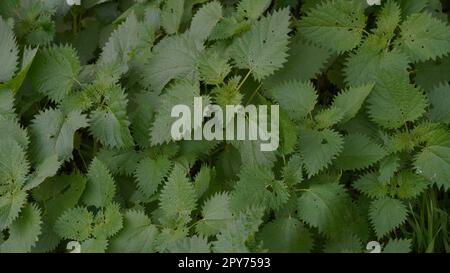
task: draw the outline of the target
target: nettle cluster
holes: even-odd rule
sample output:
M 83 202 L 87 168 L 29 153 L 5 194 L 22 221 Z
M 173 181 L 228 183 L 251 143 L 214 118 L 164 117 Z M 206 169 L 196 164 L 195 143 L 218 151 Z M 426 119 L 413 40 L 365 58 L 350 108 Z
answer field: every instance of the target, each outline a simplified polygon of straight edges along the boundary
M 448 24 L 449 1 L 429 0 L 388 0 L 373 6 L 358 0 L 150 0 L 85 0 L 77 7 L 55 0 L 1 0 L 0 9 L 0 252 L 64 252 L 68 243 L 79 242 L 83 252 L 363 252 L 368 241 L 380 241 L 384 252 L 449 251 L 450 130 L 450 28 Z M 191 105 L 196 97 L 220 105 L 280 105 L 280 146 L 275 152 L 261 152 L 259 141 L 174 141 L 171 137 L 172 107 L 179 104 Z

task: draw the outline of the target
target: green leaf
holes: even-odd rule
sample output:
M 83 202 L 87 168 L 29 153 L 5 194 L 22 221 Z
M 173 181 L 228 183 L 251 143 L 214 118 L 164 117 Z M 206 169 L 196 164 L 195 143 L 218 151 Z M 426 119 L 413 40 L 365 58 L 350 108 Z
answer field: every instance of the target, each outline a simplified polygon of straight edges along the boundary
M 434 184 L 435 184 L 439 187 L 442 187 L 446 190 L 450 189 L 450 148 L 443 146 L 430 146 L 425 148 L 422 152 L 417 155 L 414 165 L 418 174 L 422 175 Z
M 104 253 L 107 248 L 108 244 L 108 243 L 107 239 L 103 238 L 90 238 L 82 242 L 80 247 L 81 253 Z
M 411 199 L 417 197 L 429 186 L 429 182 L 423 177 L 410 171 L 401 171 L 397 176 L 393 182 L 397 184 L 396 192 L 399 198 L 404 199 Z
M 264 86 L 271 88 L 284 82 L 293 81 L 308 81 L 316 77 L 324 69 L 327 62 L 330 58 L 332 54 L 329 50 L 318 46 L 312 43 L 305 41 L 302 35 L 297 34 L 292 40 L 288 53 L 288 59 L 281 69 L 277 70 L 273 75 L 267 77 L 264 81 Z M 307 64 L 309 65 L 302 65 Z
M 102 53 L 98 62 L 98 65 L 118 64 L 124 69 L 123 73 L 127 68 L 127 63 L 131 58 L 138 44 L 139 40 L 139 24 L 137 20 L 135 15 L 132 13 L 112 34 L 107 42 L 103 48 Z
M 343 117 L 339 122 L 344 123 L 355 117 L 361 108 L 366 99 L 372 91 L 374 86 L 373 84 L 364 85 L 347 89 L 337 95 L 334 99 L 333 106 L 339 109 L 339 111 Z
M 297 253 L 310 252 L 313 246 L 313 239 L 311 233 L 305 228 L 301 222 L 293 218 L 289 217 L 290 218 L 281 218 L 268 223 L 264 226 L 259 234 L 258 238 L 263 242 L 263 246 L 269 250 L 269 252 L 280 253 Z
M 234 211 L 238 211 L 254 205 L 264 205 L 269 208 L 276 209 L 280 207 L 288 201 L 290 194 L 286 185 L 283 181 L 276 180 L 272 171 L 268 167 L 257 165 L 250 165 L 246 164 L 241 168 L 240 179 L 235 185 L 231 199 L 231 206 Z
M 347 194 L 343 187 L 336 183 L 328 183 L 324 184 L 313 184 L 310 188 L 305 190 L 303 194 L 298 199 L 299 218 L 308 224 L 319 229 L 320 232 L 330 233 L 336 226 L 341 224 L 342 218 L 345 208 L 345 204 L 347 201 Z
M 270 5 L 272 1 L 270 0 L 261 0 L 257 1 L 249 0 L 241 0 L 238 5 L 237 7 L 237 11 L 239 15 L 243 18 L 247 18 L 251 20 L 255 20 L 259 18 Z
M 217 193 L 207 200 L 204 204 L 202 208 L 202 218 L 197 222 L 196 227 L 196 231 L 200 234 L 206 236 L 210 236 L 215 235 L 229 223 L 232 221 L 233 217 L 230 206 L 230 196 L 226 193 Z
M 307 15 L 300 20 L 299 25 L 300 34 L 309 40 L 333 51 L 339 53 L 353 49 L 360 43 L 366 22 L 366 18 L 364 14 L 364 10 L 360 1 L 351 0 L 349 1 L 341 1 L 329 0 L 323 2 L 316 7 L 310 10 Z
M 169 245 L 168 249 L 170 253 L 210 253 L 210 245 L 208 242 L 207 238 L 195 235 L 194 236 L 175 241 L 170 244 Z
M 32 247 L 34 246 L 38 238 L 41 233 L 41 212 L 39 208 L 34 204 L 30 204 L 22 210 L 20 217 L 15 220 L 12 224 L 9 229 L 9 238 L 4 242 L 0 246 L 0 253 L 21 253 L 30 252 Z
M 366 136 L 359 134 L 351 134 L 347 136 L 346 135 L 345 140 L 344 147 L 341 154 L 336 158 L 336 163 L 337 167 L 343 170 L 352 170 L 363 169 L 368 167 L 374 164 L 380 160 L 387 155 L 386 151 L 379 145 Z
M 171 134 L 171 127 L 176 118 L 171 117 L 172 108 L 176 105 L 183 104 L 189 106 L 192 110 L 194 107 L 194 97 L 200 96 L 199 85 L 189 83 L 186 81 L 182 81 L 176 83 L 168 88 L 165 93 L 160 96 L 160 101 L 162 102 L 157 111 L 151 132 L 151 141 L 152 145 L 162 144 L 173 140 Z M 184 135 L 190 134 L 192 128 L 182 128 L 185 130 Z M 203 105 L 207 105 L 204 99 Z
M 89 167 L 87 175 L 88 180 L 85 191 L 83 196 L 83 200 L 86 205 L 91 206 L 102 207 L 106 207 L 112 200 L 116 192 L 116 186 L 114 180 L 105 164 L 98 159 L 94 158 Z
M 412 239 L 391 239 L 384 248 L 383 251 L 383 253 L 407 253 L 411 252 Z
M 168 226 L 177 227 L 185 225 L 191 220 L 191 213 L 196 207 L 196 201 L 197 199 L 195 190 L 192 184 L 186 176 L 185 170 L 179 165 L 175 165 L 171 173 L 160 194 L 160 207 L 163 211 L 163 215 L 162 219 Z
M 450 52 L 450 27 L 444 22 L 434 17 L 428 12 L 419 13 L 411 15 L 404 21 L 400 27 L 401 29 L 401 37 L 399 41 L 399 45 L 402 50 L 409 55 L 412 60 L 416 62 L 419 61 L 424 61 L 437 58 L 446 55 Z
M 20 190 L 17 189 L 13 191 L 5 193 L 0 196 L 0 231 L 10 226 L 13 221 L 18 217 L 20 212 L 22 208 L 26 203 L 27 195 L 25 191 Z
M 46 179 L 55 175 L 58 171 L 61 165 L 61 162 L 59 162 L 57 157 L 58 156 L 54 155 L 46 159 L 36 167 L 36 169 L 29 180 L 27 180 L 24 190 L 29 190 L 34 188 L 40 185 Z
M 0 83 L 9 81 L 13 76 L 17 68 L 18 60 L 18 53 L 19 51 L 17 46 L 15 37 L 14 33 L 11 28 L 5 20 L 0 16 L 0 60 L 2 60 L 2 64 L 0 68 Z
M 371 82 L 378 83 L 384 74 L 394 75 L 408 78 L 409 59 L 407 55 L 395 48 L 392 50 L 387 50 L 388 42 L 387 38 L 373 35 L 370 35 L 356 51 L 355 53 L 351 53 L 345 64 L 344 72 L 346 82 L 353 86 L 363 85 Z
M 276 11 L 272 14 L 264 17 L 253 25 L 250 31 L 246 33 L 241 37 L 235 40 L 231 48 L 231 55 L 237 67 L 244 69 L 249 69 L 253 75 L 255 79 L 260 81 L 273 73 L 277 70 L 281 68 L 286 61 L 288 48 L 289 38 L 288 33 L 290 32 L 289 23 L 290 16 L 288 8 L 282 10 Z
M 189 33 L 192 38 L 197 44 L 200 49 L 203 45 L 203 44 L 208 38 L 213 29 L 222 17 L 222 7 L 221 3 L 216 1 L 212 1 L 202 6 L 192 19 L 191 26 L 189 30 Z
M 143 212 L 130 210 L 124 214 L 123 229 L 115 236 L 110 241 L 108 250 L 109 252 L 134 253 L 150 253 L 155 251 L 155 243 L 158 233 L 158 229 L 153 225 L 152 225 L 150 220 Z
M 146 198 L 150 198 L 157 190 L 159 185 L 164 181 L 164 179 L 168 174 L 171 168 L 171 164 L 169 160 L 165 157 L 160 157 L 156 159 L 145 158 L 139 162 L 136 168 L 135 176 L 137 182 L 137 186 L 139 190 Z
M 403 224 L 406 220 L 408 213 L 405 205 L 399 200 L 387 197 L 386 197 L 372 201 L 369 213 L 370 219 L 373 225 L 378 238 L 382 238 L 389 232 Z
M 160 41 L 157 46 L 153 49 L 154 55 L 145 67 L 143 71 L 143 82 L 153 90 L 159 93 L 172 79 L 197 79 L 197 62 L 200 53 L 197 49 L 195 41 L 185 34 L 180 36 L 169 36 Z
M 249 251 L 247 244 L 251 239 L 258 230 L 262 222 L 262 218 L 264 214 L 264 207 L 252 207 L 251 208 L 245 209 L 240 212 L 233 221 L 226 226 L 217 236 L 217 240 L 213 242 L 213 251 L 217 253 L 248 253 Z
M 385 183 L 383 183 L 378 180 L 378 176 L 377 173 L 369 173 L 364 175 L 357 180 L 353 183 L 353 187 L 366 195 L 371 198 L 382 198 L 387 196 L 389 191 Z
M 225 58 L 215 51 L 205 51 L 201 56 L 198 61 L 198 66 L 200 77 L 202 80 L 208 84 L 214 85 L 218 85 L 224 82 L 225 77 L 231 72 L 231 67 L 228 62 L 229 62 L 228 58 Z
M 338 133 L 329 129 L 326 129 L 322 131 L 304 131 L 300 136 L 299 145 L 300 153 L 304 161 L 305 167 L 309 177 L 313 176 L 329 165 L 339 154 L 342 150 L 344 142 L 343 137 Z
M 450 107 L 447 106 L 450 105 L 450 85 L 444 85 L 442 84 L 431 90 L 431 91 L 428 95 L 429 100 L 431 105 L 430 115 L 430 119 L 435 122 L 440 122 L 448 124 L 450 123 Z
M 123 227 L 122 216 L 119 205 L 115 204 L 116 203 L 111 203 L 105 207 L 102 211 L 98 212 L 94 220 L 95 224 L 91 234 L 97 238 L 108 238 L 118 233 Z
M 371 118 L 379 125 L 386 128 L 393 129 L 401 127 L 407 122 L 416 120 L 424 114 L 427 103 L 426 98 L 421 89 L 418 88 L 410 84 L 408 79 L 400 77 L 396 75 L 384 75 L 379 84 L 372 93 L 368 100 L 369 105 L 368 108 Z
M 55 224 L 55 230 L 59 236 L 65 239 L 70 239 L 80 241 L 86 240 L 90 235 L 92 231 L 93 218 L 93 214 L 85 208 L 80 207 L 76 207 L 68 210 L 61 215 L 58 219 Z
M 30 168 L 24 149 L 15 141 L 11 139 L 7 139 L 0 142 L 0 185 L 8 185 L 8 184 L 21 186 L 25 181 L 25 179 L 28 174 Z M 0 190 L 1 193 L 1 187 Z
M 161 24 L 164 29 L 167 33 L 168 34 L 172 34 L 177 33 L 181 22 L 184 11 L 184 8 L 185 0 L 166 0 L 161 13 Z
M 33 146 L 33 152 L 36 161 L 41 162 L 53 155 L 57 155 L 59 161 L 66 161 L 71 159 L 74 146 L 74 136 L 75 132 L 82 128 L 87 127 L 88 125 L 86 116 L 76 111 L 65 114 L 60 109 L 49 109 L 39 113 L 35 118 L 31 126 L 31 135 Z
M 113 148 L 125 148 L 133 145 L 133 139 L 130 132 L 129 126 L 130 124 L 127 113 L 127 105 L 128 101 L 127 96 L 124 91 L 120 86 L 115 85 L 107 89 L 104 99 L 103 104 L 91 113 L 90 120 L 90 131 L 95 138 L 104 145 Z
M 357 236 L 350 233 L 347 233 L 343 235 L 338 237 L 339 238 L 334 238 L 328 242 L 324 250 L 325 253 L 361 253 L 362 251 L 362 244 L 360 240 Z
M 68 46 L 52 46 L 54 47 L 46 48 L 38 53 L 31 68 L 30 75 L 34 88 L 45 95 L 47 95 L 52 101 L 59 102 L 70 93 L 74 84 L 77 80 L 78 74 L 80 70 L 80 63 L 75 50 Z
M 21 70 L 17 73 L 18 74 L 9 81 L 4 84 L 0 84 L 0 88 L 6 88 L 11 90 L 15 93 L 20 89 L 27 76 L 35 57 L 38 50 L 38 48 L 34 49 L 28 48 L 26 47 L 23 52 L 22 65 Z
M 317 102 L 318 97 L 317 92 L 311 82 L 289 81 L 273 87 L 267 90 L 267 94 L 272 98 L 279 104 L 282 109 L 286 110 L 289 117 L 294 120 L 300 120 L 306 117 L 310 113 L 312 112 Z
M 377 20 L 377 25 L 376 34 L 384 36 L 388 38 L 391 38 L 399 24 L 401 19 L 402 11 L 399 5 L 396 1 L 388 0 L 384 5 L 379 14 Z

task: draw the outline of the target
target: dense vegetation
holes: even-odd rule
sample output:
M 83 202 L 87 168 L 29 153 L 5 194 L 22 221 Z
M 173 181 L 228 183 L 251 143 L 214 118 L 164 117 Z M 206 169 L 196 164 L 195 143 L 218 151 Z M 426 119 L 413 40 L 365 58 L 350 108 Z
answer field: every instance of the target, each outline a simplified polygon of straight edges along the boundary
M 83 252 L 364 252 L 369 241 L 380 241 L 384 252 L 446 252 L 450 250 L 449 224 L 450 154 L 450 51 L 449 2 L 436 0 L 383 0 L 379 6 L 360 0 L 82 0 L 80 6 L 69 6 L 64 0 L 1 0 L 0 9 L 0 252 L 65 252 L 69 241 L 79 242 Z M 191 105 L 195 95 L 222 106 L 230 104 L 280 105 L 280 147 L 274 152 L 260 152 L 258 141 L 172 141 L 170 108 L 179 103 Z

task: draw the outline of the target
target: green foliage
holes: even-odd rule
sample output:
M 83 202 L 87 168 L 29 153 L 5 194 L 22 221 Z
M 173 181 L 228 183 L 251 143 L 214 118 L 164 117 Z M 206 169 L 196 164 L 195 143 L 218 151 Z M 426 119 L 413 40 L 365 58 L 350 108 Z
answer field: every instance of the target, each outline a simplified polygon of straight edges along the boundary
M 424 252 L 449 252 L 450 129 L 450 46 L 449 5 L 446 1 L 402 0 L 383 0 L 380 5 L 370 6 L 359 0 L 302 0 L 298 1 L 242 0 L 138 0 L 84 1 L 82 5 L 70 7 L 63 1 L 0 1 L 0 252 L 66 252 L 68 242 L 75 241 L 81 245 L 81 252 L 207 253 L 212 252 L 364 252 L 369 241 L 379 241 L 384 253 Z M 227 105 L 279 105 L 279 147 L 273 152 L 260 151 L 261 140 L 182 140 L 179 136 L 191 136 L 210 120 L 204 113 L 201 123 L 191 123 L 175 138 L 171 137 L 173 107 L 181 104 L 193 108 L 195 97 L 202 97 L 204 106 L 212 102 L 223 108 Z M 246 125 L 256 123 L 245 116 Z

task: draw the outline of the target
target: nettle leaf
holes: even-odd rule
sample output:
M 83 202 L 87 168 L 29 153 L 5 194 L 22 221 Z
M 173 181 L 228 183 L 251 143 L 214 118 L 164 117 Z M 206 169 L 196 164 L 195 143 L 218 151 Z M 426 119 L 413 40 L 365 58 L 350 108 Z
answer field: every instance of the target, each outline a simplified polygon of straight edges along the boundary
M 168 252 L 173 253 L 210 253 L 210 244 L 207 239 L 208 238 L 204 237 L 195 235 L 194 236 L 178 240 L 169 244 L 168 251 Z
M 274 99 L 282 108 L 286 110 L 289 117 L 294 120 L 300 120 L 306 117 L 310 113 L 312 112 L 317 102 L 318 97 L 317 92 L 311 82 L 289 81 L 273 87 L 266 91 L 267 95 Z
M 304 162 L 305 168 L 310 178 L 326 167 L 337 157 L 342 150 L 344 142 L 343 137 L 338 133 L 330 129 L 326 129 L 322 131 L 306 131 L 301 133 L 299 141 L 299 150 Z
M 281 68 L 286 61 L 288 48 L 289 38 L 288 33 L 290 32 L 289 23 L 290 17 L 288 8 L 282 10 L 276 11 L 272 14 L 262 18 L 262 19 L 254 24 L 249 32 L 243 34 L 241 38 L 237 38 L 231 47 L 231 55 L 237 67 L 244 69 L 249 69 L 255 79 L 259 81 L 272 74 L 277 70 Z
M 401 171 L 395 178 L 394 183 L 397 185 L 396 192 L 399 198 L 404 199 L 409 199 L 417 197 L 429 186 L 429 183 L 424 177 L 410 171 Z
M 101 143 L 106 146 L 113 148 L 125 148 L 133 145 L 133 139 L 129 127 L 130 124 L 127 113 L 127 104 L 128 102 L 127 95 L 121 87 L 114 85 L 107 89 L 105 92 L 102 104 L 90 114 L 90 125 L 89 129 L 93 136 Z
M 335 162 L 338 167 L 343 170 L 354 170 L 367 168 L 380 160 L 388 154 L 383 148 L 368 137 L 364 135 L 358 134 L 351 134 L 346 136 L 344 146 L 341 154 L 337 157 Z
M 238 211 L 253 205 L 264 205 L 270 208 L 275 209 L 279 208 L 288 201 L 290 195 L 286 185 L 283 181 L 276 180 L 272 171 L 265 166 L 257 165 L 250 165 L 246 164 L 241 168 L 240 179 L 236 184 L 232 194 L 231 205 L 234 211 Z
M 378 238 L 382 238 L 389 232 L 398 227 L 405 222 L 408 212 L 405 205 L 399 200 L 388 197 L 383 198 L 372 201 L 370 208 L 369 216 L 371 221 L 373 225 Z
M 13 191 L 5 193 L 0 196 L 0 230 L 9 227 L 14 220 L 18 217 L 21 210 L 26 203 L 27 195 L 25 191 L 19 190 L 17 189 Z
M 404 52 L 408 54 L 413 61 L 424 61 L 444 56 L 450 52 L 450 26 L 444 22 L 434 17 L 428 12 L 419 13 L 411 15 L 404 21 L 400 27 L 401 29 L 400 47 Z
M 106 238 L 90 238 L 82 242 L 80 248 L 82 253 L 103 253 L 107 250 L 108 242 Z
M 154 55 L 145 67 L 143 73 L 143 82 L 154 91 L 159 92 L 173 79 L 191 79 L 193 80 L 198 78 L 196 65 L 200 53 L 195 42 L 189 35 L 181 35 L 177 36 L 169 36 L 160 41 L 153 49 Z
M 341 123 L 345 123 L 355 117 L 361 108 L 366 99 L 372 91 L 374 86 L 373 84 L 364 85 L 355 87 L 345 90 L 336 96 L 332 105 L 337 108 L 342 116 L 340 120 Z
M 122 72 L 126 72 L 127 68 L 127 63 L 135 53 L 134 51 L 138 45 L 139 41 L 140 33 L 140 27 L 139 23 L 136 18 L 133 12 L 113 33 L 105 45 L 103 49 L 99 60 L 97 64 L 101 66 L 111 64 L 117 64 L 121 66 Z
M 262 218 L 264 214 L 264 208 L 257 206 L 242 210 L 231 223 L 230 223 L 216 236 L 217 240 L 213 242 L 213 251 L 217 253 L 246 253 L 250 252 L 247 244 L 257 231 L 262 223 Z
M 71 239 L 75 240 L 80 241 L 86 240 L 90 235 L 92 231 L 92 226 L 94 219 L 94 215 L 85 208 L 81 207 L 77 207 L 68 210 L 61 215 L 58 219 L 55 224 L 55 230 L 59 236 L 65 239 Z
M 360 239 L 355 235 L 349 232 L 348 232 L 337 238 L 332 238 L 326 245 L 324 251 L 324 253 L 361 253 L 362 248 L 362 244 Z
M 160 101 L 162 102 L 157 111 L 151 132 L 151 141 L 152 145 L 161 144 L 165 142 L 169 142 L 173 140 L 171 134 L 171 127 L 176 118 L 171 117 L 172 108 L 176 105 L 183 104 L 189 106 L 192 110 L 194 106 L 194 97 L 200 96 L 199 86 L 190 83 L 186 81 L 182 81 L 176 83 L 168 88 L 165 93 L 160 96 Z M 183 128 L 187 131 L 182 135 L 188 135 L 192 128 Z M 204 99 L 203 105 L 207 105 Z
M 41 232 L 41 210 L 34 204 L 30 204 L 22 210 L 20 217 L 15 220 L 12 224 L 9 229 L 9 238 L 4 242 L 0 244 L 0 253 L 21 253 L 30 252 L 32 247 L 34 246 L 38 239 Z
M 155 251 L 156 238 L 159 232 L 156 226 L 152 225 L 150 220 L 142 211 L 136 211 L 130 210 L 125 212 L 123 222 L 123 229 L 115 236 L 110 239 L 108 251 L 110 252 L 135 253 L 150 253 Z
M 305 41 L 302 35 L 297 34 L 293 38 L 288 51 L 288 56 L 287 61 L 282 68 L 278 70 L 272 75 L 267 77 L 264 81 L 264 86 L 270 88 L 288 81 L 308 81 L 316 77 L 324 69 L 327 62 L 330 58 L 332 54 L 329 50 L 318 46 L 312 43 Z M 307 64 L 309 65 L 302 65 Z
M 2 60 L 2 64 L 0 68 L 0 83 L 9 81 L 13 76 L 17 68 L 18 60 L 18 52 L 19 52 L 16 41 L 14 33 L 11 28 L 5 20 L 0 16 L 0 60 Z
M 406 122 L 418 120 L 424 113 L 428 103 L 422 90 L 410 84 L 406 78 L 390 75 L 384 75 L 379 83 L 368 99 L 368 107 L 371 118 L 378 124 L 383 127 L 392 129 L 402 127 Z
M 430 146 L 425 148 L 422 152 L 417 155 L 414 165 L 417 172 L 425 177 L 434 184 L 447 190 L 450 188 L 450 148 L 443 146 Z
M 313 246 L 313 240 L 312 235 L 306 227 L 299 221 L 294 218 L 288 217 L 290 218 L 281 218 L 267 224 L 263 227 L 257 237 L 263 242 L 263 246 L 271 252 L 280 253 L 295 253 L 310 252 Z
M 423 62 L 416 64 L 415 68 L 416 72 L 416 83 L 426 90 L 426 91 L 430 91 L 446 82 L 450 82 L 450 54 L 445 57 L 440 59 Z
M 202 217 L 200 221 L 196 223 L 196 228 L 197 232 L 205 236 L 215 235 L 229 223 L 232 221 L 233 217 L 230 204 L 230 198 L 229 194 L 225 193 L 218 193 L 206 200 L 202 208 Z
M 73 86 L 77 81 L 78 74 L 80 70 L 80 63 L 76 51 L 69 46 L 54 46 L 42 50 L 38 53 L 31 68 L 30 75 L 34 88 L 38 91 L 49 97 L 53 101 L 59 102 L 71 92 Z
M 383 253 L 409 253 L 411 252 L 412 240 L 410 239 L 391 239 L 386 245 L 383 250 Z
M 364 175 L 357 180 L 353 183 L 353 187 L 366 195 L 371 198 L 382 198 L 387 196 L 389 192 L 389 190 L 385 183 L 381 183 L 385 181 L 379 181 L 377 173 L 369 173 Z
M 42 162 L 51 156 L 57 155 L 59 161 L 66 161 L 72 158 L 73 145 L 75 132 L 80 129 L 88 126 L 88 122 L 86 116 L 76 111 L 65 114 L 60 109 L 49 109 L 39 113 L 35 118 L 31 126 L 31 136 L 33 149 L 33 153 L 35 156 L 35 161 Z
M 107 206 L 101 211 L 96 214 L 94 221 L 95 225 L 92 232 L 93 236 L 97 238 L 108 238 L 118 233 L 122 229 L 123 225 L 122 220 L 122 216 L 119 205 L 115 204 L 116 203 L 112 203 Z
M 9 139 L 0 141 L 0 185 L 6 185 L 10 184 L 19 186 L 24 185 L 25 179 L 28 174 L 30 166 L 25 153 L 24 148 L 19 145 L 15 140 Z
M 159 200 L 160 200 L 160 207 L 163 212 L 163 220 L 168 226 L 179 227 L 187 224 L 191 219 L 191 213 L 197 207 L 196 201 L 197 199 L 195 190 L 192 184 L 186 176 L 185 170 L 179 165 L 175 165 L 170 175 L 161 192 Z
M 171 162 L 165 157 L 160 157 L 155 159 L 145 158 L 139 162 L 136 168 L 135 175 L 137 183 L 137 186 L 140 191 L 146 198 L 150 198 L 157 190 L 159 185 L 164 181 L 164 179 L 168 174 L 170 170 L 171 166 Z
M 431 91 L 428 95 L 429 100 L 431 105 L 430 114 L 430 119 L 435 122 L 440 122 L 448 124 L 450 123 L 450 107 L 447 106 L 450 105 L 450 85 L 446 85 L 442 84 L 431 90 Z
M 225 58 L 215 51 L 205 51 L 200 57 L 198 61 L 198 68 L 201 79 L 205 82 L 209 84 L 216 85 L 223 83 L 226 76 L 231 72 L 231 68 L 228 57 Z
M 272 1 L 270 0 L 262 0 L 258 1 L 248 0 L 241 0 L 238 5 L 237 7 L 237 11 L 240 16 L 244 18 L 249 18 L 247 19 L 255 20 L 259 18 L 269 6 L 270 5 Z
M 386 1 L 377 18 L 377 28 L 375 32 L 376 34 L 384 36 L 391 38 L 399 24 L 401 19 L 402 11 L 399 4 L 394 1 Z
M 32 174 L 30 179 L 26 181 L 26 184 L 24 188 L 25 190 L 29 190 L 34 188 L 38 186 L 46 179 L 55 175 L 58 171 L 61 165 L 61 163 L 56 155 L 54 155 L 47 158 L 37 166 L 35 172 Z
M 329 0 L 323 2 L 316 7 L 307 12 L 307 16 L 303 17 L 299 23 L 299 31 L 305 38 L 317 44 L 333 51 L 339 53 L 353 49 L 360 43 L 365 25 L 366 25 L 366 19 L 361 1 L 349 0 L 351 1 L 341 1 Z
M 114 180 L 105 164 L 95 157 L 89 167 L 87 175 L 88 181 L 83 196 L 83 200 L 85 204 L 89 206 L 104 207 L 108 205 L 112 200 L 116 192 L 116 188 Z
M 345 64 L 344 72 L 346 82 L 354 86 L 365 84 L 369 82 L 378 83 L 383 74 L 397 75 L 398 77 L 408 77 L 409 57 L 399 50 L 395 48 L 392 50 L 387 50 L 388 42 L 388 38 L 370 35 L 356 51 L 355 53 L 351 53 Z
M 342 186 L 336 183 L 327 183 L 323 184 L 315 184 L 310 186 L 309 189 L 304 190 L 304 192 L 298 199 L 299 218 L 308 224 L 319 229 L 319 231 L 324 232 L 328 234 L 332 232 L 336 225 L 340 225 L 340 221 L 343 221 L 342 217 L 348 197 L 346 192 Z
M 185 0 L 166 0 L 161 13 L 161 24 L 164 29 L 168 34 L 172 34 L 177 33 L 181 22 L 184 11 Z
M 200 10 L 194 15 L 189 32 L 190 35 L 197 45 L 199 47 L 203 46 L 203 44 L 208 38 L 213 29 L 222 17 L 222 4 L 216 1 L 212 1 L 202 6 Z

